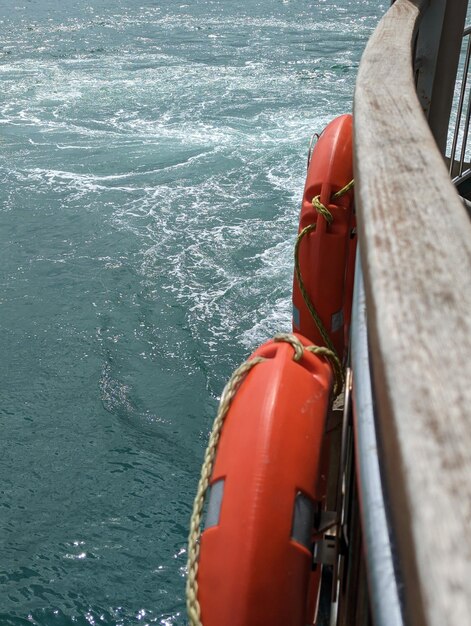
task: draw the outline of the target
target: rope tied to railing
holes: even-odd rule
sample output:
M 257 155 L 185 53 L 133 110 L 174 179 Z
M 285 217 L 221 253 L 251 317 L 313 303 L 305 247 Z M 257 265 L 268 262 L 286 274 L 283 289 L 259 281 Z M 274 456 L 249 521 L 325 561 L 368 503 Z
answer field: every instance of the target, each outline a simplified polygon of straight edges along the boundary
M 223 426 L 231 405 L 241 385 L 250 371 L 258 364 L 268 360 L 260 355 L 246 361 L 235 370 L 226 385 L 221 396 L 217 414 L 215 418 L 204 458 L 191 518 L 188 542 L 188 559 L 187 563 L 188 575 L 186 588 L 187 610 L 189 621 L 189 626 L 202 626 L 200 605 L 198 599 L 198 584 L 197 580 L 202 518 L 205 498 L 208 489 Z M 343 385 L 343 375 L 340 362 L 336 354 L 324 346 L 304 346 L 300 340 L 293 334 L 278 334 L 273 337 L 275 342 L 285 342 L 290 344 L 294 351 L 293 360 L 299 362 L 306 351 L 328 359 L 333 367 L 334 377 L 334 397 L 339 394 Z
M 298 235 L 295 245 L 294 254 L 295 274 L 302 297 L 327 348 L 335 355 L 340 365 L 340 358 L 328 333 L 307 292 L 301 273 L 299 258 L 300 243 L 305 236 L 316 229 L 317 222 L 304 227 Z M 312 206 L 316 209 L 317 213 L 323 217 L 329 225 L 332 224 L 334 218 L 329 210 L 320 200 L 320 195 L 316 195 L 312 200 Z M 354 185 L 354 178 L 349 183 L 331 196 L 331 201 L 338 199 L 350 191 Z M 343 380 L 343 370 L 342 372 L 342 382 Z

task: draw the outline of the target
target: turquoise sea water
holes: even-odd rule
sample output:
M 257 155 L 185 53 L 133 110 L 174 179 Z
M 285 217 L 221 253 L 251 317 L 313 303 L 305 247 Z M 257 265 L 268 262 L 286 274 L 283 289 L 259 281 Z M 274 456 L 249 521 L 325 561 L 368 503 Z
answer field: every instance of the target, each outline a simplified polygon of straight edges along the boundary
M 349 111 L 359 59 L 368 36 L 389 3 L 376 0 L 248 0 L 241 5 L 227 0 L 0 0 L 0 442 L 0 625 L 185 625 L 184 594 L 187 526 L 206 440 L 225 379 L 254 347 L 277 331 L 289 329 L 292 255 L 309 138 L 337 114 Z

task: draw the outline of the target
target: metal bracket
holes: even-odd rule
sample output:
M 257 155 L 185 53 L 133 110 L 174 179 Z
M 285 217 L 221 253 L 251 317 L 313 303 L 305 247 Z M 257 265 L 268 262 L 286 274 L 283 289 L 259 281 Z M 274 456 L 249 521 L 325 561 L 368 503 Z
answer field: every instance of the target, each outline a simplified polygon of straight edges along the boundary
M 323 537 L 314 543 L 313 556 L 313 564 L 334 565 L 337 552 L 337 532 L 338 516 L 336 511 L 320 511 L 316 532 Z
M 324 538 L 314 544 L 313 562 L 316 564 L 329 565 L 334 565 L 337 553 L 337 536 L 329 534 L 324 536 Z
M 323 534 L 328 531 L 331 531 L 330 534 L 336 534 L 335 530 L 331 530 L 337 525 L 338 521 L 338 516 L 336 511 L 321 511 L 319 517 L 319 522 L 317 531 L 319 534 Z

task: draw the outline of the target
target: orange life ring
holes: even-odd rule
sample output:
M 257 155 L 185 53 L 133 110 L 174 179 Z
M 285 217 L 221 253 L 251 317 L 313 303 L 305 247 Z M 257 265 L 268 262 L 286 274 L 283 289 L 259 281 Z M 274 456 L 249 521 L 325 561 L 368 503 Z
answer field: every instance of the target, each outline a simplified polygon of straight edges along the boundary
M 332 388 L 332 370 L 327 361 L 306 351 L 299 362 L 293 361 L 293 347 L 289 344 L 269 341 L 252 355 L 267 357 L 250 371 L 233 400 L 223 427 L 211 480 L 211 488 L 205 529 L 201 536 L 198 575 L 198 595 L 203 626 L 304 626 L 308 623 L 309 597 L 319 586 L 319 574 L 311 579 L 313 516 L 325 497 L 325 429 Z M 303 345 L 311 345 L 308 340 L 298 335 Z
M 356 245 L 356 228 L 353 189 L 333 201 L 332 196 L 353 180 L 352 133 L 352 115 L 342 115 L 330 123 L 321 134 L 314 148 L 309 162 L 299 223 L 299 233 L 308 225 L 316 223 L 316 228 L 304 237 L 299 246 L 299 266 L 306 290 L 340 358 L 344 358 L 348 343 L 353 287 L 354 264 Z M 293 330 L 304 335 L 317 345 L 325 344 L 304 300 L 295 275 L 293 287 Z M 330 225 L 315 209 L 312 202 L 315 196 L 320 196 L 320 202 L 332 213 L 333 220 Z

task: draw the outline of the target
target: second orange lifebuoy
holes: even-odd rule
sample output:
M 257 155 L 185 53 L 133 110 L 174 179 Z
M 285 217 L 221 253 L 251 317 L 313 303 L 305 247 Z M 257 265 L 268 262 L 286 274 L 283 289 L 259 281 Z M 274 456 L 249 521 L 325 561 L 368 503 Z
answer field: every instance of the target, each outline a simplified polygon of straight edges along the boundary
M 353 180 L 352 135 L 352 115 L 342 115 L 329 124 L 320 136 L 315 146 L 309 163 L 299 223 L 299 233 L 308 225 L 316 223 L 316 228 L 304 237 L 299 250 L 299 262 L 301 274 L 308 294 L 340 358 L 344 358 L 350 323 L 355 251 L 356 247 L 355 220 L 353 205 L 354 196 L 352 189 L 333 202 L 332 196 Z M 293 330 L 302 334 L 319 346 L 324 342 L 304 300 L 295 276 L 293 288 Z M 315 196 L 320 196 L 320 202 L 332 213 L 333 220 L 331 225 L 314 209 L 312 201 Z

